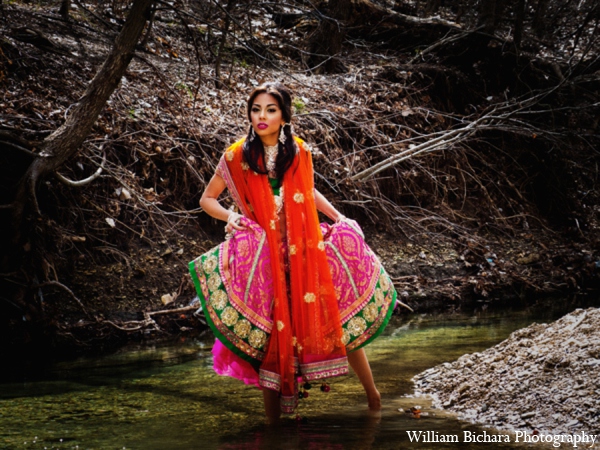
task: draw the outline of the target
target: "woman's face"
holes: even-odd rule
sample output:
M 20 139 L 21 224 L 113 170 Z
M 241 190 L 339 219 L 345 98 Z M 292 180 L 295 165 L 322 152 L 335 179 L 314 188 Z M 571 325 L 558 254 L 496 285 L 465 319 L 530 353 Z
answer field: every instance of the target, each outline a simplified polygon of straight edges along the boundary
M 276 98 L 270 94 L 266 93 L 260 93 L 254 100 L 251 106 L 251 122 L 256 134 L 259 136 L 264 145 L 276 145 L 279 136 L 280 128 L 285 122 L 283 119 L 282 112 Z

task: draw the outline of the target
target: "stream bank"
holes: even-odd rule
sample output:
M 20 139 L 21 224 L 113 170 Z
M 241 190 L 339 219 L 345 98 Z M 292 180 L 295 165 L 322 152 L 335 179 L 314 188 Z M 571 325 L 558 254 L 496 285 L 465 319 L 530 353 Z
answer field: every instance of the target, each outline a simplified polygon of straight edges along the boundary
M 460 419 L 497 428 L 543 435 L 571 435 L 575 433 L 600 434 L 600 380 L 598 376 L 600 365 L 600 308 L 588 308 L 576 310 L 551 323 L 537 323 L 513 332 L 507 339 L 495 346 L 482 352 L 463 355 L 455 361 L 442 364 L 422 372 L 414 377 L 416 395 L 427 395 L 432 397 L 434 407 L 455 412 Z

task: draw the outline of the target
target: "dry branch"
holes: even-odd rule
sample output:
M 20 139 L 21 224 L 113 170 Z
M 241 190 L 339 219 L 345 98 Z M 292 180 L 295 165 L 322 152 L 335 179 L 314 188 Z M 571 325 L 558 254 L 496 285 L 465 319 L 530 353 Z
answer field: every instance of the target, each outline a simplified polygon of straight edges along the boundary
M 106 160 L 106 152 L 104 152 L 102 161 L 100 165 L 94 174 L 82 180 L 74 181 L 67 178 L 58 172 L 59 171 L 55 172 L 56 177 L 62 182 L 67 185 L 75 187 L 80 187 L 90 183 L 101 175 L 103 171 Z
M 116 323 L 112 320 L 100 320 L 99 323 L 106 323 L 119 330 L 129 332 L 138 331 L 145 328 L 150 327 L 156 330 L 161 329 L 151 316 L 158 315 L 164 315 L 187 312 L 197 310 L 199 306 L 188 306 L 169 310 L 162 310 L 151 312 L 144 312 L 144 321 L 129 321 L 120 323 Z
M 439 136 L 418 145 L 411 144 L 409 149 L 400 152 L 350 177 L 351 181 L 364 181 L 370 178 L 384 170 L 388 169 L 401 162 L 420 154 L 434 151 L 443 148 L 449 148 L 453 145 L 466 140 L 475 133 L 484 128 L 489 128 L 489 117 L 486 115 L 463 127 L 449 131 Z M 406 140 L 402 140 L 395 143 L 400 146 L 406 144 Z M 427 135 L 422 138 L 432 137 Z
M 33 286 L 31 287 L 35 289 L 42 288 L 48 286 L 52 286 L 57 287 L 65 291 L 75 300 L 86 315 L 90 315 L 87 310 L 81 301 L 73 292 L 73 291 L 63 284 L 57 281 L 47 281 Z

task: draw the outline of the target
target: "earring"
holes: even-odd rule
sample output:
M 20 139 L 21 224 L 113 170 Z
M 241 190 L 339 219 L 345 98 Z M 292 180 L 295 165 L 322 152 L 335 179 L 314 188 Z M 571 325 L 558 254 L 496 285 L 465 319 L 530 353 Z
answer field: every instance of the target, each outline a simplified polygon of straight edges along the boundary
M 251 127 L 250 138 L 249 136 L 249 141 L 253 141 L 255 138 L 255 131 L 253 127 Z
M 283 145 L 285 145 L 286 140 L 286 136 L 284 132 L 284 128 L 286 124 L 283 124 L 281 128 L 280 129 L 279 142 Z

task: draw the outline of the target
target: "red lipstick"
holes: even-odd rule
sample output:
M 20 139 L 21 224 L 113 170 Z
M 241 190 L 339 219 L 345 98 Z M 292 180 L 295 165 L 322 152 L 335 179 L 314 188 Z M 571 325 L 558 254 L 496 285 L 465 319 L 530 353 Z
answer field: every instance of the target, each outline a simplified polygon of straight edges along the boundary
M 268 126 L 266 123 L 259 123 L 257 126 L 257 128 L 263 130 L 269 127 Z

